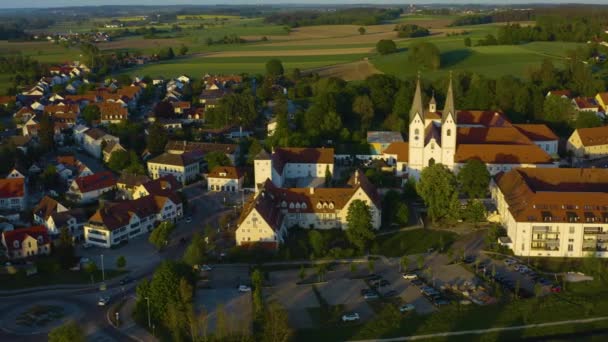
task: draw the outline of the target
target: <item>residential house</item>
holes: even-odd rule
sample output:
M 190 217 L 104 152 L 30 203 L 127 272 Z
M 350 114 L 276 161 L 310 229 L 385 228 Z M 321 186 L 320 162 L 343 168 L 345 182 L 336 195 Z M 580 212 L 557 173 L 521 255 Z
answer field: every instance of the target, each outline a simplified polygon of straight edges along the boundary
M 564 168 L 544 169 L 518 168 L 497 175 L 491 185 L 491 193 L 500 216 L 500 220 L 508 235 L 507 245 L 511 246 L 515 255 L 525 257 L 608 257 L 608 199 L 608 170 L 599 168 L 589 169 Z
M 180 182 L 184 185 L 193 181 L 197 178 L 200 173 L 200 165 L 203 159 L 202 154 L 196 151 L 192 151 L 181 154 L 174 154 L 166 152 L 147 161 L 148 172 L 153 179 L 157 179 L 165 175 L 172 175 Z
M 240 151 L 238 145 L 234 144 L 209 143 L 201 142 L 181 141 L 177 140 L 170 140 L 165 147 L 165 151 L 172 154 L 181 154 L 195 151 L 204 155 L 213 152 L 220 152 L 226 155 L 233 165 L 236 163 Z
M 163 195 L 149 195 L 132 200 L 114 203 L 109 202 L 95 213 L 84 226 L 85 242 L 101 247 L 109 248 L 151 231 L 161 222 L 175 222 L 183 216 L 183 205 L 180 198 L 175 193 Z
M 571 100 L 574 107 L 578 112 L 585 111 L 595 113 L 597 114 L 600 108 L 598 104 L 594 98 L 592 97 L 577 97 Z
M 0 210 L 9 211 L 22 211 L 26 209 L 26 200 L 27 194 L 25 180 L 24 178 L 10 178 L 6 179 L 0 179 Z
M 86 212 L 81 208 L 69 209 L 50 197 L 45 196 L 33 210 L 34 222 L 45 226 L 51 236 L 58 236 L 62 228 L 66 227 L 74 240 L 82 240 L 84 231 L 82 230 L 87 219 Z
M 117 188 L 125 193 L 126 197 L 132 199 L 133 194 L 136 188 L 142 185 L 142 184 L 150 182 L 152 180 L 148 176 L 144 175 L 140 175 L 126 172 L 122 172 L 117 182 Z
M 84 132 L 83 147 L 87 153 L 94 157 L 99 158 L 103 157 L 102 152 L 102 146 L 112 141 L 119 144 L 119 138 L 111 135 L 98 128 L 93 128 Z
M 107 192 L 114 190 L 116 187 L 116 179 L 112 173 L 108 171 L 103 171 L 92 175 L 76 178 L 72 183 L 67 193 L 76 201 L 82 203 L 90 203 L 98 200 L 100 196 Z
M 34 226 L 33 227 L 17 229 L 15 230 L 2 232 L 2 242 L 5 252 L 6 259 L 13 260 L 20 259 L 42 255 L 49 255 L 51 251 L 51 242 L 45 226 Z
M 199 97 L 199 103 L 207 109 L 213 108 L 218 105 L 220 100 L 227 95 L 233 92 L 229 89 L 204 89 Z
M 285 240 L 288 228 L 297 227 L 316 229 L 348 229 L 347 212 L 354 200 L 361 200 L 369 206 L 372 219 L 372 227 L 378 230 L 381 224 L 381 210 L 380 197 L 375 188 L 363 174 L 357 170 L 348 182 L 348 187 L 342 188 L 278 188 L 269 179 L 264 182 L 259 191 L 245 206 L 237 225 L 236 236 L 237 245 L 242 246 L 259 243 L 272 245 L 276 248 Z
M 182 115 L 183 114 L 191 108 L 191 103 L 186 101 L 176 101 L 178 102 L 173 102 L 171 103 L 174 109 L 174 113 L 178 115 Z
M 608 114 L 608 92 L 601 92 L 597 94 L 596 95 L 594 99 L 599 106 L 602 112 L 606 114 L 607 112 Z
M 231 166 L 216 166 L 207 176 L 208 191 L 216 191 L 237 192 L 242 190 L 243 188 L 244 173 L 239 169 L 235 167 Z
M 577 158 L 585 158 L 594 159 L 608 156 L 608 126 L 600 126 L 602 127 L 576 129 L 569 138 L 567 142 L 567 150 L 572 153 L 573 156 Z
M 96 103 L 100 111 L 100 122 L 103 124 L 119 123 L 127 120 L 129 113 L 127 109 L 123 107 L 121 103 L 113 102 L 104 102 L 100 103 Z
M 120 143 L 113 141 L 108 141 L 102 151 L 103 155 L 103 158 L 104 162 L 109 162 L 110 159 L 113 153 L 118 152 L 127 152 L 127 151 Z

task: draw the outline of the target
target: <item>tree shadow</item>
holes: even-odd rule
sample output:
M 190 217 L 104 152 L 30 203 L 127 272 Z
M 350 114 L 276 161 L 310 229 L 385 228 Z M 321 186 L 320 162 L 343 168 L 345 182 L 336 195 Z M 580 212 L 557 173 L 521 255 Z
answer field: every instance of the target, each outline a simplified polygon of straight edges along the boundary
M 441 54 L 441 67 L 444 68 L 453 66 L 463 61 L 472 55 L 471 50 L 467 49 L 458 49 L 456 50 L 448 51 Z

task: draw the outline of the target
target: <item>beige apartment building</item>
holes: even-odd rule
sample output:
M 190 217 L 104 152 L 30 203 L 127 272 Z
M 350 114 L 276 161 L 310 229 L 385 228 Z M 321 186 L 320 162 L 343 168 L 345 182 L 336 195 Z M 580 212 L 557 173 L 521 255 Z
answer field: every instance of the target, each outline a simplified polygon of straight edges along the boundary
M 492 197 L 496 202 L 501 222 L 507 231 L 509 243 L 515 255 L 521 256 L 546 257 L 584 257 L 589 256 L 608 257 L 608 170 L 603 169 L 521 168 L 497 175 L 491 186 Z
M 587 158 L 594 159 L 608 156 L 608 126 L 603 126 L 601 127 L 576 129 L 569 138 L 567 142 L 567 150 L 571 152 L 576 158 Z

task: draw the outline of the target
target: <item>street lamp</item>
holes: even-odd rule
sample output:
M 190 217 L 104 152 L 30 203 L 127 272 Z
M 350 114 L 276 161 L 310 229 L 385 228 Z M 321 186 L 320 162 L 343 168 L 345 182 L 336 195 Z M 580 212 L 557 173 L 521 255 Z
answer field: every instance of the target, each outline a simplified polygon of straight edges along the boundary
M 147 306 L 148 320 L 148 327 L 151 328 L 151 324 L 150 309 L 150 302 L 149 297 L 145 297 L 145 298 L 147 302 Z
M 104 265 L 104 261 L 103 254 L 101 254 L 101 262 L 102 278 L 102 282 L 106 283 L 105 282 L 105 276 Z

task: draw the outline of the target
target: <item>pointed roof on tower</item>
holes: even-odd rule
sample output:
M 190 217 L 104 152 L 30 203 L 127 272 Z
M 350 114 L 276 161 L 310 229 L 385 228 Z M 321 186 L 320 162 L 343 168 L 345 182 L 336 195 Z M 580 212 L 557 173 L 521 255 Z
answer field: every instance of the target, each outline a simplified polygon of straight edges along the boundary
M 443 112 L 442 113 L 442 124 L 446 119 L 451 112 L 454 122 L 456 122 L 456 113 L 453 96 L 452 77 L 452 73 L 450 70 L 449 83 L 449 84 L 446 96 L 446 100 Z
M 420 116 L 424 115 L 423 112 L 422 98 L 420 82 L 420 74 L 418 71 L 418 74 L 416 88 L 412 104 L 409 115 L 411 123 L 416 115 L 420 115 Z

